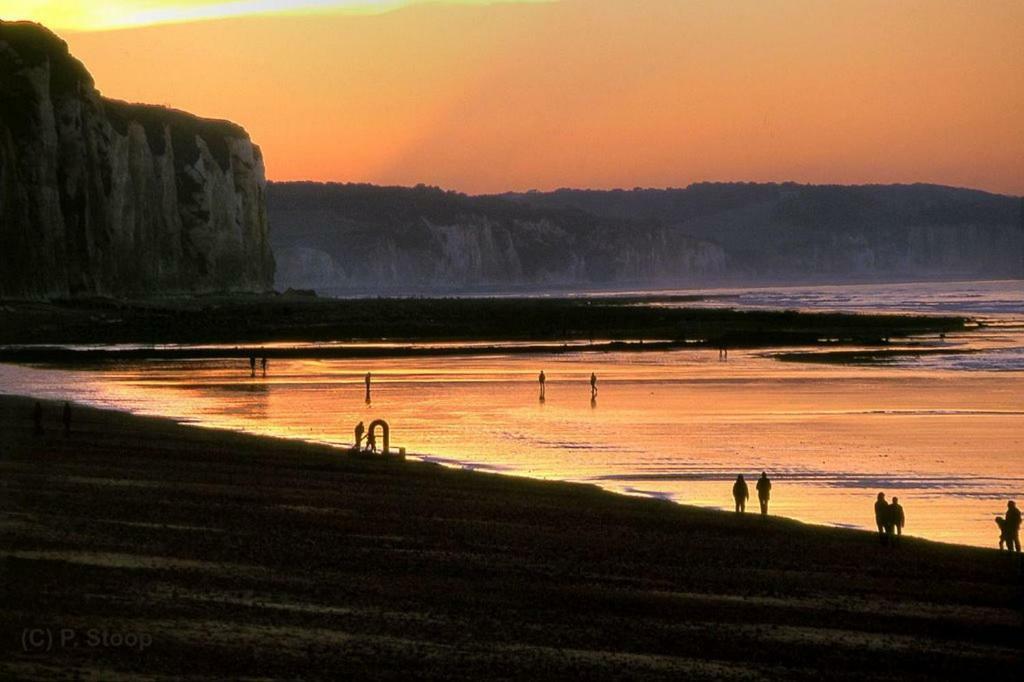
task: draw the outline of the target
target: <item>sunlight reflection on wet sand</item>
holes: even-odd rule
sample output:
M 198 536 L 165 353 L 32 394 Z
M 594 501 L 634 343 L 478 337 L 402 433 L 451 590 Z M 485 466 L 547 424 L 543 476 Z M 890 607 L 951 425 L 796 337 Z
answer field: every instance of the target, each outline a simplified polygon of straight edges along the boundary
M 97 372 L 2 367 L 0 383 L 37 395 L 61 397 L 206 425 L 342 445 L 351 444 L 354 423 L 383 417 L 392 423 L 394 444 L 448 463 L 540 477 L 594 482 L 613 490 L 726 509 L 732 480 L 739 471 L 751 477 L 765 468 L 776 479 L 771 512 L 816 523 L 871 526 L 873 496 L 880 489 L 899 496 L 908 512 L 909 533 L 949 541 L 987 545 L 995 538 L 993 517 L 1024 490 L 1024 470 L 1020 458 L 1024 436 L 1023 376 L 1016 372 L 956 372 L 784 364 L 751 352 L 733 352 L 728 362 L 719 362 L 714 351 L 681 351 L 668 353 L 383 360 L 273 361 L 269 378 L 251 378 L 242 361 L 146 362 L 105 366 Z M 536 373 L 542 366 L 548 374 L 546 402 L 539 403 Z M 363 401 L 363 373 L 373 372 L 373 403 Z M 590 403 L 589 372 L 599 374 L 599 399 Z
M 994 547 L 997 535 L 994 517 L 1005 510 L 1006 499 L 1024 499 L 1024 303 L 1020 282 L 959 283 L 775 289 L 742 291 L 730 302 L 748 307 L 795 307 L 805 309 L 936 311 L 986 315 L 989 327 L 966 334 L 915 340 L 916 345 L 985 351 L 974 355 L 904 356 L 880 366 L 778 362 L 766 351 L 732 351 L 723 363 L 714 350 L 631 353 L 597 353 L 346 360 L 271 360 L 269 377 L 251 377 L 246 360 L 139 361 L 101 364 L 78 371 L 0 365 L 0 391 L 78 401 L 203 425 L 347 446 L 355 423 L 384 417 L 392 424 L 392 444 L 435 462 L 538 477 L 592 482 L 615 491 L 730 509 L 731 482 L 741 471 L 751 480 L 764 468 L 774 479 L 771 512 L 825 525 L 873 527 L 872 503 L 878 490 L 899 497 L 907 512 L 909 535 Z M 364 402 L 363 375 L 373 372 L 372 405 Z M 537 372 L 547 372 L 546 401 L 538 401 Z M 590 372 L 599 375 L 599 396 L 590 401 Z

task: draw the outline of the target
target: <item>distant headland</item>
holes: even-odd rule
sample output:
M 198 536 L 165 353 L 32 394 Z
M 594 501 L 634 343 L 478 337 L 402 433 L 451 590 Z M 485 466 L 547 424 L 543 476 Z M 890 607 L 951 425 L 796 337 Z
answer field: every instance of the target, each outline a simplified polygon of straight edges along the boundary
M 412 188 L 309 183 L 270 183 L 268 205 L 280 287 L 306 288 L 339 295 L 380 292 L 421 294 L 473 292 L 613 290 L 657 288 L 1020 278 L 1024 272 L 1024 203 L 1020 198 L 936 185 L 876 185 L 854 186 L 734 183 L 698 183 L 682 189 L 563 190 L 475 197 L 425 186 Z

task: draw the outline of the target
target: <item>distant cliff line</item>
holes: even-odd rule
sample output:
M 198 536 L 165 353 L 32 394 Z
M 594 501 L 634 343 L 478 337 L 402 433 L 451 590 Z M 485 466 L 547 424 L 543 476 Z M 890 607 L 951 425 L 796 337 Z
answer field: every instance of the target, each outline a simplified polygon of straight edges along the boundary
M 1013 278 L 1024 276 L 1024 203 L 1021 199 L 972 190 L 923 184 L 846 186 L 752 183 L 703 183 L 680 189 L 564 190 L 475 197 L 424 186 L 409 188 L 357 184 L 271 183 L 268 188 L 268 207 L 281 287 L 312 288 L 327 293 L 431 293 L 656 287 Z
M 40 25 L 24 22 L 0 22 L 0 243 L 0 298 L 45 298 L 73 296 L 138 296 L 229 291 L 260 292 L 273 287 L 274 268 L 265 203 L 266 183 L 261 152 L 240 126 L 154 106 L 131 104 L 102 98 L 86 68 L 69 54 L 66 43 Z

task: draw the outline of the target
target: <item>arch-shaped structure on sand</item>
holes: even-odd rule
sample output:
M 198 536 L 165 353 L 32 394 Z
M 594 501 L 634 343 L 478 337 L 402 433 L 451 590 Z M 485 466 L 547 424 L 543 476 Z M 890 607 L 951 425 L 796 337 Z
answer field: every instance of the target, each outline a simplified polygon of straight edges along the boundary
M 389 444 L 390 428 L 387 422 L 382 419 L 378 419 L 371 422 L 368 427 L 367 432 L 369 434 L 375 434 L 376 429 L 380 426 L 382 440 L 380 441 L 382 445 L 381 452 L 386 455 L 390 452 Z

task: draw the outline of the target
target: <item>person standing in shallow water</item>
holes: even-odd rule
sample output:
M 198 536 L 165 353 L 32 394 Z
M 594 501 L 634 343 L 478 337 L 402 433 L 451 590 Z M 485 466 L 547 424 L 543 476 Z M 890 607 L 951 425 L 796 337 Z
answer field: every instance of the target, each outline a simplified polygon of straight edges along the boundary
M 902 535 L 902 530 L 905 524 L 905 513 L 903 508 L 899 503 L 899 497 L 894 497 L 890 506 L 891 521 L 895 535 L 891 536 L 894 543 L 898 543 Z
M 887 530 L 891 527 L 890 516 L 890 509 L 883 492 L 878 492 L 874 506 L 876 524 L 878 531 L 880 544 L 884 545 L 888 544 Z
M 545 398 L 545 390 L 546 378 L 545 374 L 543 370 L 541 370 L 538 377 L 540 395 L 540 399 L 542 402 Z
M 365 389 L 365 401 L 368 405 L 371 401 L 371 383 L 372 379 L 371 374 L 369 371 L 365 375 L 364 379 Z
M 770 493 L 772 485 L 771 481 L 767 476 L 766 472 L 763 471 L 756 485 L 760 506 L 762 516 L 766 516 L 768 512 L 768 508 L 770 497 Z
M 596 398 L 597 394 L 597 378 L 596 373 L 592 373 L 590 378 L 591 394 L 592 399 Z
M 251 377 L 256 377 L 256 359 L 255 355 L 250 355 L 249 360 L 250 367 L 251 371 Z
M 745 503 L 749 496 L 749 489 L 742 474 L 738 475 L 733 487 L 733 495 L 735 502 L 735 509 L 736 513 L 745 513 Z
M 261 366 L 263 378 L 267 376 L 268 360 L 266 356 L 261 357 Z

